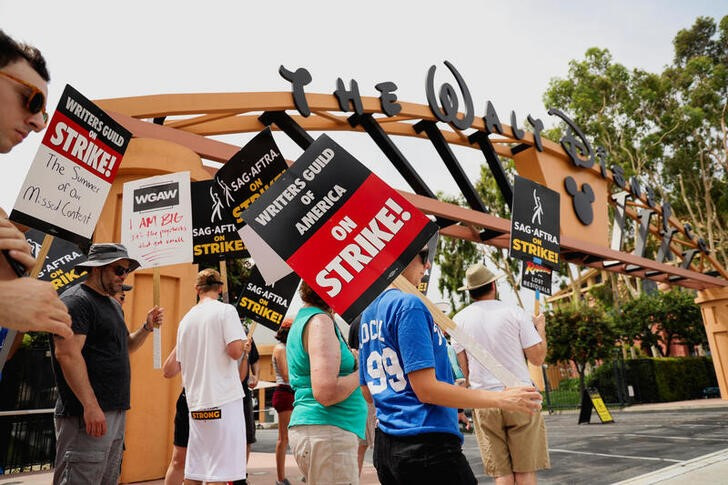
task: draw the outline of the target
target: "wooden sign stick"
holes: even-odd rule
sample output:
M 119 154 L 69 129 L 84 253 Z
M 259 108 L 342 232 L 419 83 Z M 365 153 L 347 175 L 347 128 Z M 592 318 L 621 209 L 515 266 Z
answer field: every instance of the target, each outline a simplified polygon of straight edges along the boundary
M 161 369 L 161 333 L 159 327 L 155 323 L 153 330 L 153 369 Z M 153 267 L 153 306 L 160 306 L 160 282 L 161 276 L 159 267 Z
M 227 269 L 226 260 L 223 258 L 220 262 L 220 271 L 221 279 L 223 283 L 223 288 L 222 295 L 224 303 L 229 303 L 229 296 L 228 287 L 227 280 L 228 282 L 227 273 Z
M 440 328 L 450 334 L 462 345 L 489 371 L 500 381 L 508 387 L 512 387 L 524 385 L 514 374 L 500 363 L 468 334 L 461 329 L 413 285 L 401 275 L 392 282 L 393 286 L 407 293 L 417 296 L 426 306 L 432 315 L 435 322 Z
M 29 278 L 33 279 L 37 279 L 42 268 L 45 262 L 46 257 L 54 240 L 54 236 L 46 234 L 43 241 L 41 248 L 36 256 L 36 260 L 34 265 L 30 272 Z M 17 334 L 17 330 L 8 329 L 4 343 L 0 352 L 0 373 L 2 370 L 7 360 L 10 350 L 13 345 Z
M 258 323 L 255 321 L 254 320 L 250 326 L 247 336 L 249 337 L 247 338 L 252 338 L 253 334 L 257 327 Z

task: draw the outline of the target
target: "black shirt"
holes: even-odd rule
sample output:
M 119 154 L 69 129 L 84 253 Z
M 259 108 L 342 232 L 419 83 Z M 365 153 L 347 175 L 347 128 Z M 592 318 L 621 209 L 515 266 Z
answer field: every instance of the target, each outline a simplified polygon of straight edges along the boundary
M 245 394 L 244 398 L 252 398 L 252 390 L 248 386 L 249 376 L 252 370 L 252 365 L 259 361 L 259 353 L 254 340 L 251 340 L 251 349 L 248 358 L 248 373 L 242 383 Z
M 60 298 L 67 307 L 72 320 L 73 333 L 87 335 L 82 352 L 86 365 L 89 379 L 99 405 L 103 411 L 126 410 L 130 408 L 130 367 L 128 347 L 129 332 L 126 326 L 120 305 L 110 297 L 102 295 L 84 284 L 79 284 L 65 291 Z M 60 366 L 54 355 L 53 343 L 52 345 L 53 367 L 59 391 L 59 397 L 56 404 L 55 414 L 61 416 L 83 416 L 83 407 L 65 380 Z
M 359 333 L 361 321 L 361 314 L 352 321 L 349 328 L 348 339 L 348 344 L 351 349 L 359 349 Z

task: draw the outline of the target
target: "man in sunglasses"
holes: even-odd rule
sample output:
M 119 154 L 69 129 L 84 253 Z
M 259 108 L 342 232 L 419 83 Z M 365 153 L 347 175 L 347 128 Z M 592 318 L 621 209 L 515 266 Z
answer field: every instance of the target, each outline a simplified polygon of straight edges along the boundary
M 31 269 L 35 261 L 23 234 L 8 220 L 5 211 L 0 207 L 0 290 L 0 314 L 2 318 L 0 332 L 0 371 L 8 357 L 10 348 L 14 344 L 7 337 L 9 329 L 21 331 L 47 331 L 66 337 L 71 337 L 70 318 L 66 309 L 59 299 L 51 283 L 25 278 L 18 279 L 18 275 Z M 16 42 L 0 30 L 0 153 L 6 153 L 23 140 L 30 131 L 41 131 L 45 125 L 45 101 L 49 76 L 43 57 L 37 49 Z M 18 333 L 14 342 L 19 342 L 23 334 Z M 17 265 L 12 267 L 10 257 Z
M 23 141 L 31 131 L 40 132 L 46 126 L 47 116 L 45 103 L 47 95 L 47 84 L 50 78 L 44 58 L 36 48 L 15 42 L 0 29 L 0 153 L 7 153 L 16 145 Z
M 434 483 L 473 484 L 477 481 L 462 451 L 463 437 L 459 430 L 457 408 L 496 407 L 531 414 L 540 410 L 540 394 L 532 387 L 519 387 L 500 392 L 468 389 L 455 385 L 447 350 L 447 341 L 423 302 L 417 297 L 390 286 L 363 311 L 360 324 L 359 363 L 360 381 L 365 399 L 375 403 L 378 424 L 375 432 L 374 463 L 380 483 L 384 485 L 407 483 Z M 430 266 L 427 251 L 424 247 L 402 272 L 402 276 L 416 287 Z
M 141 346 L 156 325 L 161 325 L 163 318 L 163 309 L 156 306 L 149 310 L 145 320 L 134 333 L 129 333 L 120 306 L 112 297 L 122 290 L 126 276 L 139 267 L 139 263 L 128 256 L 126 248 L 122 244 L 104 243 L 91 245 L 87 260 L 75 267 L 88 270 L 87 280 L 63 292 L 60 298 L 67 306 L 72 319 L 73 338 L 55 338 L 52 345 L 53 367 L 59 391 L 55 409 L 56 455 L 53 484 L 116 484 L 119 476 L 125 429 L 125 415 L 130 406 L 130 371 L 129 354 Z

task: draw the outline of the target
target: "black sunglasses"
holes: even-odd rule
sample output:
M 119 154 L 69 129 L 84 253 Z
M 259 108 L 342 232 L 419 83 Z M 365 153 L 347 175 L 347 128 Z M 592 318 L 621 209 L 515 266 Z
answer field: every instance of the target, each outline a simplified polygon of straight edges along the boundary
M 427 265 L 429 258 L 429 249 L 424 249 L 417 253 L 421 260 L 423 265 Z
M 30 89 L 31 93 L 26 96 L 25 108 L 32 114 L 36 114 L 42 111 L 44 123 L 47 123 L 48 119 L 48 115 L 45 109 L 46 99 L 45 101 L 45 96 L 40 89 L 32 84 L 22 80 L 5 72 L 0 71 L 0 75 L 12 80 Z
M 125 268 L 122 266 L 117 265 L 112 267 L 112 270 L 116 276 L 122 276 L 130 274 L 133 271 L 129 268 Z

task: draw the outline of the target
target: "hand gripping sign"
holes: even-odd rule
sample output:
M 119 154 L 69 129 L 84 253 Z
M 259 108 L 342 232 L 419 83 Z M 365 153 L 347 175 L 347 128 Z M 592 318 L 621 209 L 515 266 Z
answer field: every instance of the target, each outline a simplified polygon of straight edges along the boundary
M 269 284 L 294 270 L 346 321 L 351 321 L 400 273 L 437 230 L 437 226 L 405 199 L 326 135 L 321 135 L 285 173 L 241 215 L 246 225 L 240 232 L 263 277 Z
M 123 187 L 122 214 L 122 242 L 127 248 L 129 255 L 140 263 L 142 268 L 153 268 L 153 305 L 158 306 L 160 302 L 160 266 L 192 262 L 192 222 L 189 172 L 179 172 L 141 179 L 125 183 Z M 155 326 L 153 337 L 153 362 L 156 369 L 161 368 L 161 336 L 159 328 Z
M 56 236 L 74 243 L 83 248 L 88 248 L 97 223 L 131 137 L 131 133 L 115 121 L 102 110 L 69 85 L 65 86 L 56 110 L 49 122 L 41 144 L 25 178 L 10 216 L 11 220 L 46 233 L 42 243 L 36 254 L 38 260 L 30 275 L 35 279 L 45 263 L 46 256 Z M 5 363 L 9 346 L 5 346 L 5 351 L 0 350 L 0 371 Z M 11 330 L 6 341 L 13 342 L 16 332 Z M 18 275 L 23 275 L 23 269 L 13 265 Z

